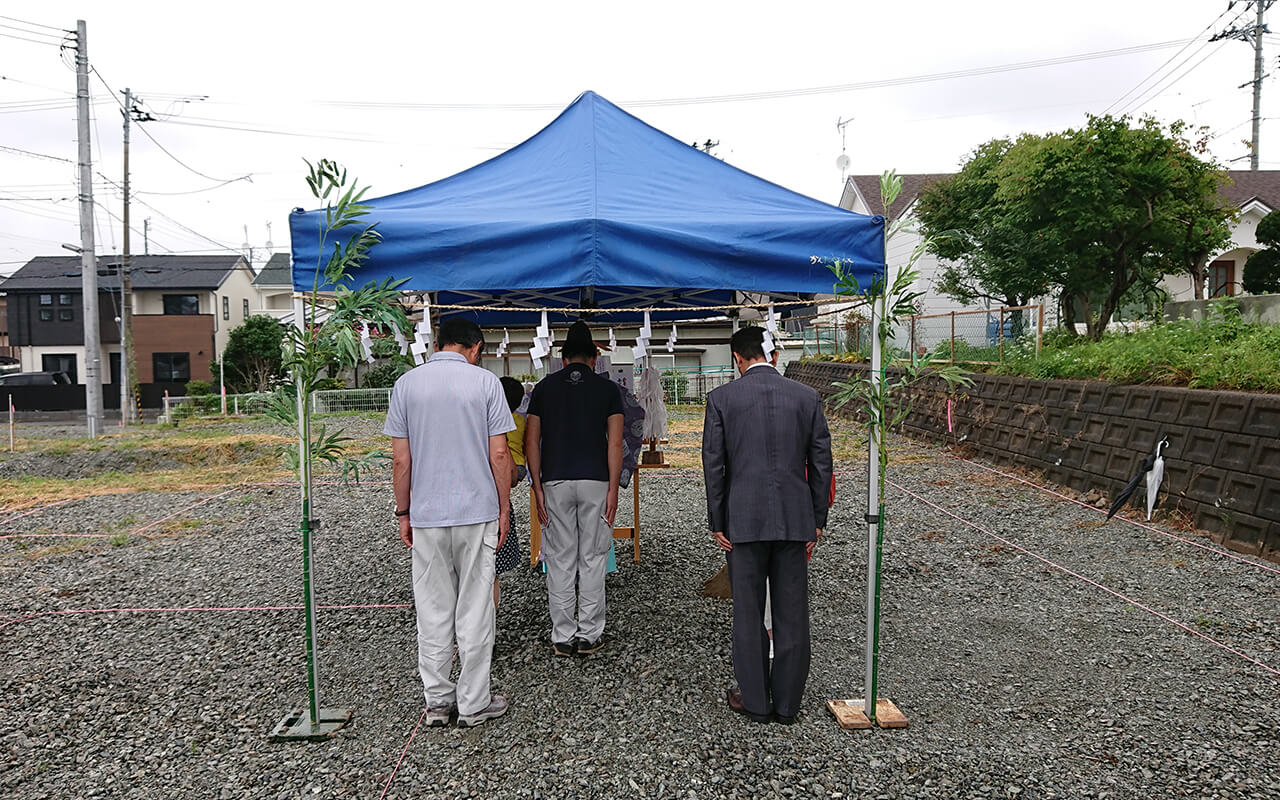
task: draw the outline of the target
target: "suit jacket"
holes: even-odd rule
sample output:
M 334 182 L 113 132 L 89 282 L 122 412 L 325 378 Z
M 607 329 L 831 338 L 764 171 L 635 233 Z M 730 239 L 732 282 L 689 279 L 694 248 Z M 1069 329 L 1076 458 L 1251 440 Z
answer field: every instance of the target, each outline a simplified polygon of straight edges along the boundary
M 772 366 L 750 368 L 743 376 L 708 393 L 703 433 L 702 455 L 710 530 L 723 531 L 731 542 L 782 541 L 815 541 L 815 528 L 826 527 L 832 471 L 830 438 L 819 395 L 815 390 L 780 375 Z

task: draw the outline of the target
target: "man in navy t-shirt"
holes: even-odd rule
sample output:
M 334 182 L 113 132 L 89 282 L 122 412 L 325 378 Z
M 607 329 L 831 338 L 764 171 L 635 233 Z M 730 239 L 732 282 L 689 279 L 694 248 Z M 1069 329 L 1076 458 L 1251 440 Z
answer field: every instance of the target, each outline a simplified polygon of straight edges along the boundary
M 543 529 L 542 552 L 547 569 L 548 606 L 552 625 L 552 644 L 555 655 L 588 655 L 600 651 L 605 623 L 605 575 L 616 510 L 622 458 L 623 407 L 617 385 L 595 372 L 597 350 L 586 323 L 578 320 L 569 329 L 561 351 L 566 367 L 538 382 L 532 393 L 527 415 L 525 455 Z

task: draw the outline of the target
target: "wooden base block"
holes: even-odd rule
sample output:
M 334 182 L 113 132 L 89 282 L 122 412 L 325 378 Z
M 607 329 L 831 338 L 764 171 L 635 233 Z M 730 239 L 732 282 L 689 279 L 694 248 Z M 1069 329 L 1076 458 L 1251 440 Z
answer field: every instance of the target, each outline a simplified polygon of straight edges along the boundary
M 836 717 L 842 728 L 849 729 L 862 729 L 869 728 L 873 725 L 864 714 L 865 699 L 848 699 L 846 700 L 828 700 L 828 707 Z M 891 700 L 879 698 L 876 703 L 876 715 L 875 724 L 881 728 L 908 728 L 908 720 Z M 845 725 L 845 717 L 849 717 L 859 724 Z M 850 712 L 856 713 L 856 717 L 851 716 Z
M 838 723 L 842 729 L 849 730 L 868 729 L 873 725 L 864 714 L 861 702 L 854 700 L 828 700 L 827 704 L 828 708 L 836 718 Z

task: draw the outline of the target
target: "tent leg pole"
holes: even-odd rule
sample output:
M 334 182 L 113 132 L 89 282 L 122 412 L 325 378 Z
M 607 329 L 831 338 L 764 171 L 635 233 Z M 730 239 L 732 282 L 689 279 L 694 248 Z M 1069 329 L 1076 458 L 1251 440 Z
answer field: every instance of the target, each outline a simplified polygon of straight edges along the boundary
M 868 410 L 871 415 L 868 428 L 868 467 L 867 522 L 868 542 L 867 565 L 866 669 L 865 686 L 866 695 L 864 713 L 874 724 L 878 676 L 879 578 L 880 520 L 883 509 L 879 494 L 880 480 L 880 424 L 878 402 L 873 402 Z M 882 298 L 871 303 L 871 317 L 869 325 L 871 352 L 869 375 L 873 397 L 878 397 L 883 391 L 883 357 L 879 333 Z

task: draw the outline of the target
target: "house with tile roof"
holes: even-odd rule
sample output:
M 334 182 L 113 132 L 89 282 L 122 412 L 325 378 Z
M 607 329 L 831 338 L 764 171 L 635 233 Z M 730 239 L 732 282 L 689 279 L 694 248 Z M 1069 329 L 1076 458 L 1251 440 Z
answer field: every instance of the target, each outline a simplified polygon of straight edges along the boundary
M 1204 294 L 1206 298 L 1243 294 L 1241 283 L 1244 264 L 1250 254 L 1260 248 L 1254 235 L 1257 224 L 1268 212 L 1280 208 L 1280 170 L 1228 171 L 1231 182 L 1222 188 L 1221 194 L 1240 210 L 1240 217 L 1233 227 L 1230 247 L 1210 258 Z M 913 207 L 925 187 L 951 174 L 944 173 L 902 175 L 904 189 L 886 213 L 880 199 L 880 175 L 854 175 L 847 179 L 839 203 L 840 207 L 862 213 L 887 215 L 894 219 L 911 216 Z M 970 309 L 937 291 L 936 285 L 944 267 L 935 256 L 927 253 L 916 263 L 921 275 L 918 289 L 926 293 L 921 300 L 923 314 L 936 314 Z M 888 263 L 902 264 L 921 240 L 919 234 L 905 231 L 888 245 Z M 1186 274 L 1167 276 L 1162 283 L 1171 301 L 1194 299 L 1193 278 Z M 1054 302 L 1045 302 L 1046 315 L 1055 316 Z
M 292 301 L 293 289 L 291 271 L 291 256 L 287 253 L 278 253 L 272 255 L 254 279 L 253 286 L 257 294 L 257 305 L 253 308 L 253 313 L 270 315 L 278 318 L 292 311 Z
M 134 356 L 139 384 L 183 384 L 192 379 L 212 380 L 210 363 L 218 360 L 227 343 L 229 332 L 242 323 L 259 303 L 253 283 L 255 277 L 244 257 L 234 255 L 144 255 L 131 257 Z M 35 257 L 0 285 L 6 297 L 10 344 L 16 349 L 23 371 L 64 371 L 78 383 L 83 383 L 85 350 L 80 260 L 79 256 Z M 98 257 L 98 327 L 105 366 L 100 372 L 104 382 L 119 385 L 121 370 L 121 265 L 119 257 Z

